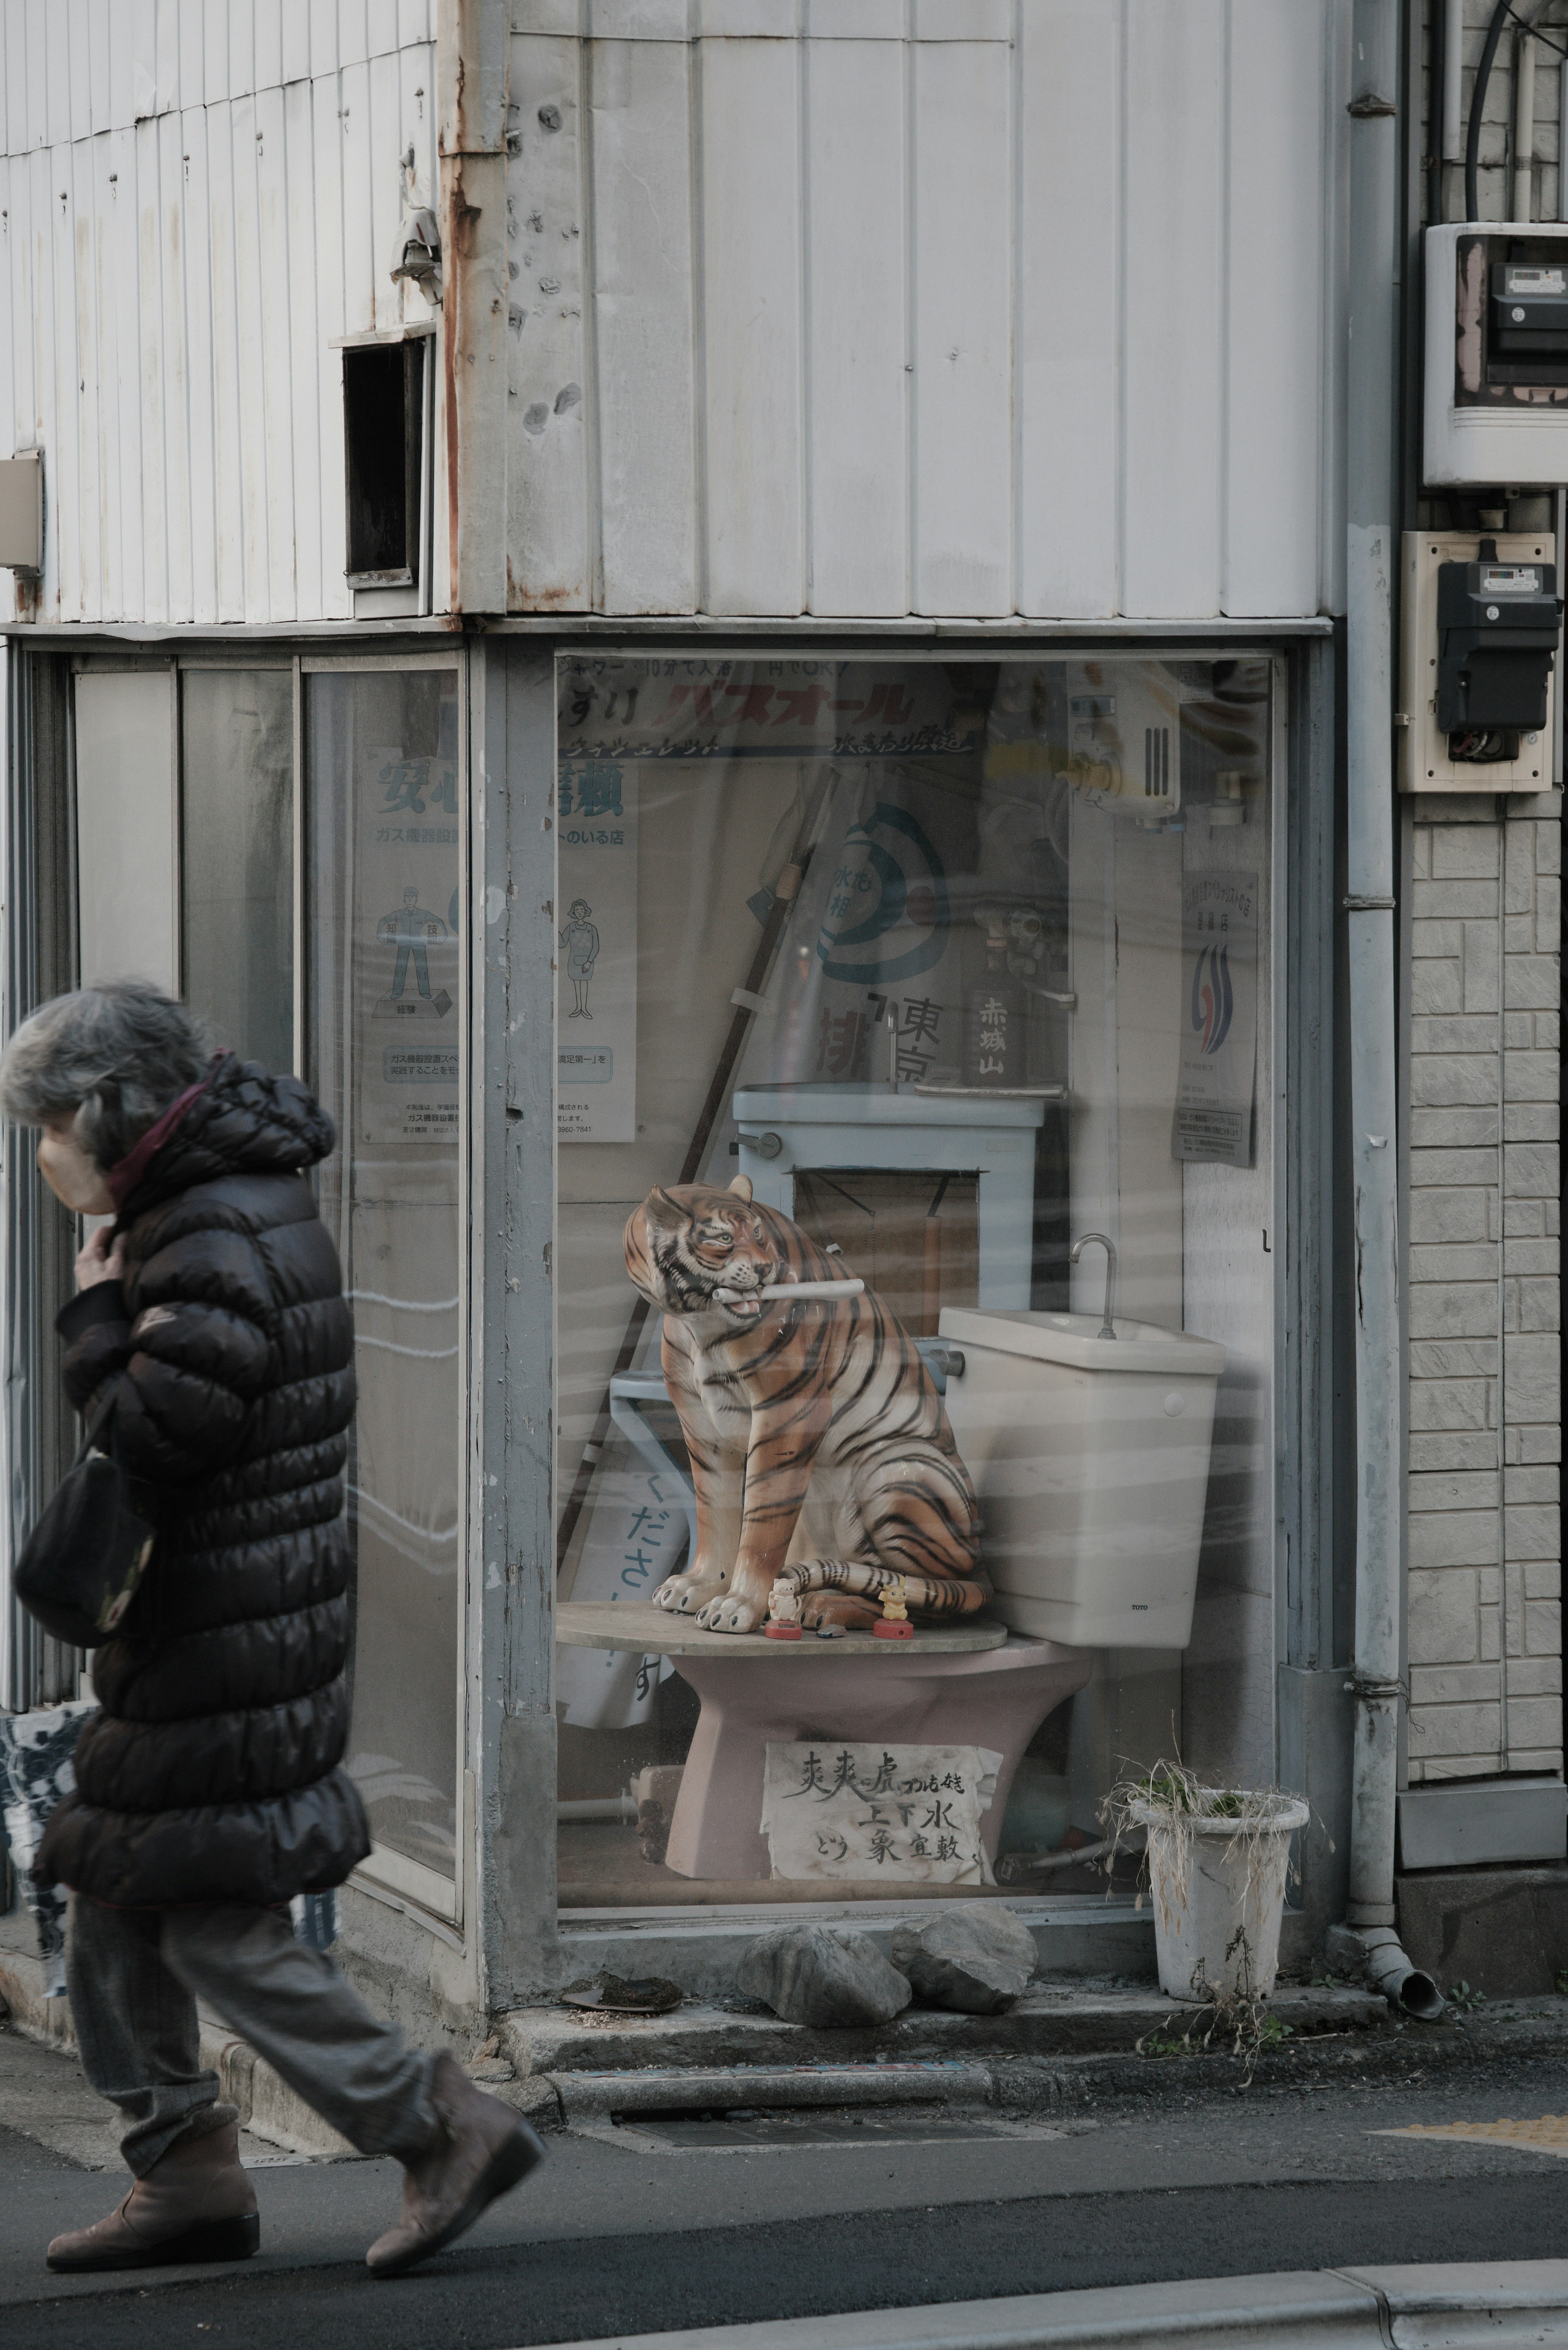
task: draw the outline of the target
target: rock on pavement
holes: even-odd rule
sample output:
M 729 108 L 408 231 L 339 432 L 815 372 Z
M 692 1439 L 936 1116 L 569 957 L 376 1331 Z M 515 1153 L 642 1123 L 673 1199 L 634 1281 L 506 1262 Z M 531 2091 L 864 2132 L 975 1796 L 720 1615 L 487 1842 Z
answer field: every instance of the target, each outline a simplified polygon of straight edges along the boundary
M 922 1928 L 899 1927 L 892 1942 L 893 1965 L 910 1981 L 918 1998 L 929 2004 L 970 2013 L 1001 2013 L 1011 2008 L 1028 1984 L 1038 1961 L 1033 1936 L 1011 1909 L 988 1902 L 950 1908 Z
M 862 2027 L 888 2022 L 909 2003 L 912 1992 L 906 1976 L 888 1964 L 867 1938 L 847 1928 L 794 1924 L 769 1931 L 752 1943 L 740 1959 L 736 1981 L 742 1994 L 762 2000 L 786 2022 L 819 2027 Z

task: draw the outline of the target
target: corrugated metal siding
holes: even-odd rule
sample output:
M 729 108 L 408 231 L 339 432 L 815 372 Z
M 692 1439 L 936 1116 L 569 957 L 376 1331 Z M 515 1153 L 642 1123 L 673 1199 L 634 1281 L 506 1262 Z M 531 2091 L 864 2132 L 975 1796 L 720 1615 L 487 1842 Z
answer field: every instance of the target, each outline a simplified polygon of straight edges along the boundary
M 47 553 L 37 618 L 71 620 L 272 621 L 345 614 L 341 365 L 331 340 L 429 315 L 421 298 L 387 277 L 400 204 L 400 155 L 412 144 L 423 203 L 435 173 L 432 0 L 10 0 L 0 14 L 0 114 L 7 152 L 0 167 L 0 440 L 9 404 L 12 446 L 46 450 Z
M 508 479 L 513 608 L 648 612 L 1127 616 L 1289 615 L 1337 608 L 1343 142 L 1349 67 L 1346 0 L 513 0 L 512 364 Z

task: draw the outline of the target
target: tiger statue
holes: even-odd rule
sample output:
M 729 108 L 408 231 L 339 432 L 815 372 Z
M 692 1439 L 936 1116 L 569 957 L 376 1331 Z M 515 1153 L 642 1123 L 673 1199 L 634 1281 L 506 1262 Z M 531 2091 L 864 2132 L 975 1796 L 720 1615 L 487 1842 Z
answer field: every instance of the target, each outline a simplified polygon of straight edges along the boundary
M 767 1285 L 846 1278 L 847 1267 L 778 1211 L 753 1203 L 750 1179 L 740 1175 L 726 1190 L 700 1184 L 654 1189 L 625 1226 L 626 1267 L 639 1292 L 663 1314 L 662 1370 L 689 1451 L 698 1513 L 696 1555 L 654 1593 L 655 1604 L 720 1633 L 752 1633 L 774 1611 L 823 1633 L 870 1627 L 881 1616 L 880 1593 L 900 1581 L 913 1618 L 940 1619 L 978 1612 L 992 1596 L 979 1562 L 977 1497 L 929 1374 L 911 1339 L 874 1293 L 793 1301 L 757 1295 Z

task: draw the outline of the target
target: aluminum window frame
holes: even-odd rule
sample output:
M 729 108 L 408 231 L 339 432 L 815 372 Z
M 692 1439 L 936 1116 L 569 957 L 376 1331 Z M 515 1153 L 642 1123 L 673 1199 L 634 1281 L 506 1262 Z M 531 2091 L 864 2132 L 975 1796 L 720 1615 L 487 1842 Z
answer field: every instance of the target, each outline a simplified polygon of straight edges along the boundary
M 482 1565 L 476 1554 L 477 1526 L 466 1472 L 473 1410 L 472 1267 L 474 1126 L 472 1103 L 473 1007 L 470 957 L 460 957 L 458 1193 L 459 1391 L 456 1430 L 460 1571 L 457 1577 L 454 1870 L 452 1879 L 390 1846 L 373 1841 L 370 1854 L 348 1879 L 354 1887 L 374 1897 L 389 1896 L 461 1934 L 472 1907 L 473 1776 L 469 1762 L 471 1696 L 468 1650 L 472 1593 Z M 303 1065 L 309 1045 L 308 806 L 313 786 L 308 765 L 306 683 L 312 676 L 452 671 L 458 682 L 458 773 L 464 807 L 459 827 L 459 889 L 463 906 L 472 908 L 474 857 L 472 795 L 470 790 L 468 660 L 466 647 L 448 645 L 443 650 L 361 653 L 303 652 L 293 657 L 296 679 L 297 810 L 296 889 L 301 910 L 296 948 L 296 1012 Z

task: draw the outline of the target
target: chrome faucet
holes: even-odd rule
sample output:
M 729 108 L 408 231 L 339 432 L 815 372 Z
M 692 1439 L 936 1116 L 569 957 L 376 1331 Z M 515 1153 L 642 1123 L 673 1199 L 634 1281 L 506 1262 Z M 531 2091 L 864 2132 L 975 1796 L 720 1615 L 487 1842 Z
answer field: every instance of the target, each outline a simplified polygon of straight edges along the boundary
M 1071 1251 L 1071 1263 L 1077 1264 L 1084 1249 L 1092 1243 L 1103 1246 L 1106 1253 L 1106 1277 L 1103 1324 L 1098 1335 L 1099 1338 L 1115 1340 L 1116 1336 L 1114 1326 L 1117 1252 L 1115 1243 L 1106 1234 L 1091 1232 L 1081 1236 Z

